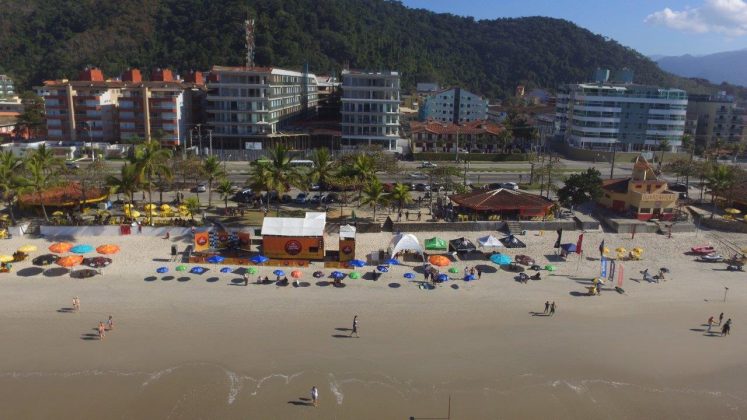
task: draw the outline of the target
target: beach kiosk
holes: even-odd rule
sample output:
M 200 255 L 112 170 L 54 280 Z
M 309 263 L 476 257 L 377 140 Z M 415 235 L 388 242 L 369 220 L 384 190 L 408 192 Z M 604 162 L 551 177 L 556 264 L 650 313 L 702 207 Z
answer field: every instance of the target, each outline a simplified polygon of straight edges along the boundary
M 262 254 L 272 259 L 287 260 L 324 260 L 325 252 L 323 235 L 326 223 L 326 213 L 316 212 L 308 212 L 303 218 L 265 217 L 262 226 Z
M 344 225 L 340 227 L 339 236 L 339 262 L 346 262 L 355 259 L 356 241 L 355 243 L 356 227 L 349 225 Z

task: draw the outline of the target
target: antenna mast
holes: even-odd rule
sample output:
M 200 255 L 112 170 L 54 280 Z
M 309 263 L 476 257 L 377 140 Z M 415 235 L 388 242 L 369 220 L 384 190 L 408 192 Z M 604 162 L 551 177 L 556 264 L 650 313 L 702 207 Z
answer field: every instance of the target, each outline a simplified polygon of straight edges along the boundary
M 255 39 L 255 20 L 248 17 L 245 21 L 245 45 L 247 50 L 246 61 L 246 67 L 254 67 Z

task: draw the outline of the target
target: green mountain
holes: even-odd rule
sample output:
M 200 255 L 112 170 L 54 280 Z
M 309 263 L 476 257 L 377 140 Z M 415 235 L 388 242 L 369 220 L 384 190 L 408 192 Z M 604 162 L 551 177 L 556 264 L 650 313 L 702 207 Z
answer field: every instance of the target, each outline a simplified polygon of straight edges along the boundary
M 89 64 L 101 67 L 107 75 L 115 76 L 131 65 L 142 68 L 171 67 L 183 72 L 192 69 L 208 69 L 212 64 L 241 65 L 244 59 L 243 22 L 247 15 L 256 17 L 256 64 L 300 68 L 308 62 L 311 71 L 319 74 L 337 71 L 346 64 L 353 68 L 400 70 L 403 75 L 403 86 L 409 90 L 418 81 L 437 81 L 444 85 L 461 85 L 491 97 L 503 97 L 511 94 L 516 85 L 554 87 L 561 83 L 587 80 L 596 67 L 633 68 L 638 82 L 697 89 L 709 87 L 703 82 L 679 78 L 663 71 L 651 60 L 631 49 L 563 20 L 539 17 L 477 21 L 473 19 L 409 8 L 396 1 L 374 0 L 6 0 L 0 18 L 0 72 L 10 73 L 25 89 L 46 79 L 75 76 L 82 67 Z

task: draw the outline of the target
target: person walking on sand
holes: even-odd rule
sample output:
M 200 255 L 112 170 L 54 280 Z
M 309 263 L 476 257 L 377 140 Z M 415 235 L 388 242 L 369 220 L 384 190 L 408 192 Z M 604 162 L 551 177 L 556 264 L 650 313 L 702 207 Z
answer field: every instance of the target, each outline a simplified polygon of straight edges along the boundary
M 247 272 L 245 272 L 242 274 L 244 282 L 244 286 L 248 286 L 249 279 L 248 276 Z
M 103 322 L 99 322 L 98 330 L 99 340 L 103 340 L 105 335 L 105 328 Z
M 311 391 L 311 397 L 312 403 L 314 407 L 317 407 L 318 403 L 319 395 L 318 390 L 316 386 L 312 386 Z
M 708 324 L 707 332 L 710 333 L 712 327 L 715 322 L 713 315 L 708 318 L 707 324 Z
M 113 330 L 114 326 L 113 318 L 112 315 L 109 315 L 107 322 L 107 328 L 109 331 Z
M 721 336 L 729 335 L 730 329 L 730 324 L 726 323 L 728 324 L 724 324 L 721 329 Z
M 556 303 L 553 301 L 550 306 L 550 316 L 554 316 L 556 309 Z
M 544 310 L 544 314 L 548 314 L 550 306 L 550 302 L 546 300 Z
M 720 313 L 719 318 L 719 324 L 717 325 L 721 326 L 724 316 L 724 312 Z
M 479 267 L 476 269 L 478 281 L 479 279 L 480 281 L 481 277 L 482 272 L 480 268 Z
M 359 339 L 358 330 L 358 315 L 355 315 L 353 319 L 352 329 L 351 332 L 349 336 L 352 337 L 354 333 L 357 339 L 358 337 Z

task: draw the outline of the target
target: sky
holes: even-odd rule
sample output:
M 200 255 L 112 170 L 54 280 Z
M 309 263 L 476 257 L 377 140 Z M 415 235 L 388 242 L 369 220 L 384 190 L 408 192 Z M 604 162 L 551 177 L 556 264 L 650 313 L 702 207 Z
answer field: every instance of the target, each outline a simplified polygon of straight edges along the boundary
M 504 0 L 401 0 L 406 6 L 473 17 L 477 19 L 493 19 L 502 17 L 547 16 L 569 20 L 593 32 L 613 39 L 646 55 L 701 55 L 747 48 L 747 0 Z

